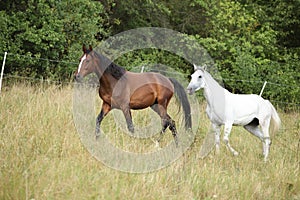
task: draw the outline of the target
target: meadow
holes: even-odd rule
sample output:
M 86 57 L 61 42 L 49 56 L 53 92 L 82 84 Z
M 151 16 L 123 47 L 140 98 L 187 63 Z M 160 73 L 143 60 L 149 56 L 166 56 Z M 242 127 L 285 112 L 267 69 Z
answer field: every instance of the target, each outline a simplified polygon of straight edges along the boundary
M 0 98 L 0 199 L 208 199 L 300 199 L 300 113 L 296 111 L 283 112 L 278 108 L 282 122 L 282 126 L 279 132 L 272 136 L 272 144 L 268 163 L 263 162 L 261 143 L 242 128 L 234 127 L 231 136 L 231 144 L 239 152 L 239 156 L 233 157 L 222 143 L 221 152 L 218 156 L 213 152 L 203 159 L 198 155 L 209 126 L 209 122 L 204 113 L 201 113 L 201 121 L 199 127 L 196 131 L 195 140 L 189 149 L 176 161 L 163 169 L 147 173 L 128 173 L 112 169 L 106 166 L 92 156 L 83 145 L 74 124 L 72 103 L 73 95 L 73 84 L 63 86 L 43 83 L 35 85 L 28 83 L 18 83 L 3 88 Z M 126 148 L 128 143 L 135 144 L 128 149 L 135 150 L 135 148 L 151 148 L 153 141 L 133 138 L 120 133 L 122 137 L 118 139 L 120 147 Z M 113 115 L 109 114 L 103 122 L 103 129 L 109 130 L 113 137 L 120 132 L 117 127 L 110 126 L 113 122 Z M 138 112 L 134 112 L 134 123 L 142 124 L 144 120 L 139 118 Z M 173 138 L 168 130 L 162 142 L 167 142 Z M 200 104 L 204 111 L 205 103 Z M 172 103 L 173 108 L 178 107 Z M 98 112 L 100 108 L 100 101 L 98 107 Z M 142 116 L 144 111 L 140 111 Z

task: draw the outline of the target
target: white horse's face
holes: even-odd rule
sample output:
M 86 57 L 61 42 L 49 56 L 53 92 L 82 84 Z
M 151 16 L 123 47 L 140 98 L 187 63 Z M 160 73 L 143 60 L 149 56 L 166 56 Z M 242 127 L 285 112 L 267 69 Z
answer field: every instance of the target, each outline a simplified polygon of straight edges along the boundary
M 188 94 L 192 94 L 196 91 L 200 89 L 205 87 L 204 72 L 202 69 L 197 69 L 191 76 L 191 80 L 187 88 L 187 90 Z

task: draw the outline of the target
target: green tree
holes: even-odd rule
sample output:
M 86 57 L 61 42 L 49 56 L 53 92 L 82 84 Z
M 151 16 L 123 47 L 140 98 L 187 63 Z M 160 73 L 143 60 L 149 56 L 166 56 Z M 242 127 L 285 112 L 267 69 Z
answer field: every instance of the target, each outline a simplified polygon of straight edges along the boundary
M 104 4 L 110 16 L 111 23 L 113 26 L 112 30 L 112 34 L 115 34 L 124 31 L 140 27 L 146 27 L 150 26 L 155 27 L 169 27 L 170 29 L 169 22 L 169 18 L 170 10 L 164 5 L 164 1 L 154 0 L 146 0 L 148 1 L 140 0 L 130 0 L 124 1 L 110 0 L 106 0 Z
M 108 37 L 127 30 L 142 27 L 162 27 L 172 29 L 186 34 L 191 39 L 205 47 L 215 61 L 224 80 L 226 88 L 232 91 L 242 93 L 258 93 L 264 80 L 275 83 L 275 85 L 267 85 L 265 97 L 282 101 L 287 101 L 298 102 L 300 79 L 299 69 L 300 45 L 300 2 L 296 0 L 287 1 L 277 0 L 272 1 L 260 0 L 240 0 L 236 1 L 228 0 L 187 0 L 181 1 L 157 0 L 137 1 L 133 0 L 125 1 L 114 0 L 88 1 L 79 0 L 69 1 L 24 0 L 0 1 L 0 52 L 9 51 L 6 73 L 58 79 L 64 79 L 70 76 L 75 69 L 77 64 L 73 64 L 80 56 L 82 43 L 96 45 Z M 118 59 L 119 64 L 126 66 L 130 69 L 135 66 L 139 66 L 149 63 L 160 63 L 171 66 L 181 71 L 187 72 L 191 70 L 192 66 L 180 57 L 169 52 L 153 49 L 144 50 L 131 52 Z M 291 85 L 282 92 L 280 85 Z M 182 48 L 183 55 L 189 49 Z M 176 45 L 183 41 L 173 41 Z
M 208 34 L 201 36 L 201 32 L 196 36 L 201 44 L 206 48 L 215 60 L 218 67 L 224 79 L 225 87 L 232 91 L 239 93 L 258 93 L 262 85 L 263 81 L 269 81 L 280 84 L 291 84 L 289 91 L 281 92 L 279 87 L 275 88 L 270 88 L 271 92 L 267 92 L 265 97 L 269 98 L 273 98 L 280 101 L 285 101 L 289 99 L 293 102 L 296 98 L 295 94 L 299 95 L 299 70 L 298 54 L 300 52 L 295 49 L 287 48 L 288 38 L 283 39 L 287 42 L 282 43 L 282 38 L 286 36 L 286 33 L 293 34 L 293 31 L 289 31 L 289 23 L 283 29 L 284 23 L 278 18 L 282 18 L 282 13 L 290 13 L 286 16 L 295 16 L 288 21 L 291 23 L 297 21 L 296 17 L 298 14 L 291 14 L 291 10 L 296 8 L 286 7 L 281 4 L 281 11 L 279 12 L 278 6 L 273 9 L 257 4 L 251 4 L 251 6 L 245 2 L 212 0 L 208 2 L 204 3 L 200 0 L 195 0 L 196 3 L 202 6 L 205 10 L 205 14 L 208 20 L 205 26 L 205 30 L 209 30 Z M 274 12 L 269 16 L 270 9 Z M 279 23 L 282 27 L 278 28 Z
M 53 78 L 60 79 L 64 79 L 70 76 L 75 67 L 71 62 L 77 61 L 80 55 L 80 51 L 82 43 L 87 43 L 96 44 L 99 37 L 105 37 L 108 33 L 102 28 L 102 24 L 105 20 L 105 15 L 103 7 L 101 3 L 97 2 L 79 0 L 69 1 L 61 1 L 32 0 L 19 3 L 12 1 L 3 3 L 0 11 L 1 31 L 0 39 L 5 42 L 1 42 L 0 51 L 7 51 L 10 53 L 7 60 L 6 73 L 17 74 L 35 77 Z M 19 55 L 25 55 L 20 57 Z

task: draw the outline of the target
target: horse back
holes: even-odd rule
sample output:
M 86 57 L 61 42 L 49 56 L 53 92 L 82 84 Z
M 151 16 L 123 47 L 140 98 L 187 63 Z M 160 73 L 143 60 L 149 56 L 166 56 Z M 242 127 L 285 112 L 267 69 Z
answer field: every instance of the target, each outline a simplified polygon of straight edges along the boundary
M 115 102 L 121 102 L 121 104 L 125 104 L 129 103 L 132 109 L 143 109 L 161 101 L 165 101 L 166 106 L 168 104 L 174 92 L 174 87 L 171 81 L 166 77 L 160 74 L 156 73 L 149 72 L 145 73 L 135 73 L 127 71 L 121 79 L 117 81 L 119 82 L 115 85 L 113 95 L 112 97 Z
M 161 90 L 162 89 L 166 89 L 171 91 L 174 92 L 174 87 L 171 81 L 166 77 L 158 73 L 151 72 L 141 73 L 126 72 L 126 78 L 128 81 L 128 87 L 132 88 L 134 90 L 137 88 L 149 86 L 157 91 Z
M 263 99 L 261 96 L 254 94 L 232 94 L 230 99 L 228 99 L 227 104 L 229 108 L 228 110 L 227 108 L 227 112 L 230 112 L 230 114 L 228 113 L 233 119 L 237 125 L 244 125 L 250 123 L 254 118 L 258 118 L 259 119 L 266 111 L 264 110 L 268 109 L 268 105 L 267 100 Z

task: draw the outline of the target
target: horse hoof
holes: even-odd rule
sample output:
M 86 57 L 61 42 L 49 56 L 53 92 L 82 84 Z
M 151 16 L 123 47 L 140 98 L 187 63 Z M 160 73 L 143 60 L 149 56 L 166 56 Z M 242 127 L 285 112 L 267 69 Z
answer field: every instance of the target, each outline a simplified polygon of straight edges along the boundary
M 234 157 L 235 156 L 238 156 L 240 154 L 237 152 L 233 152 Z

